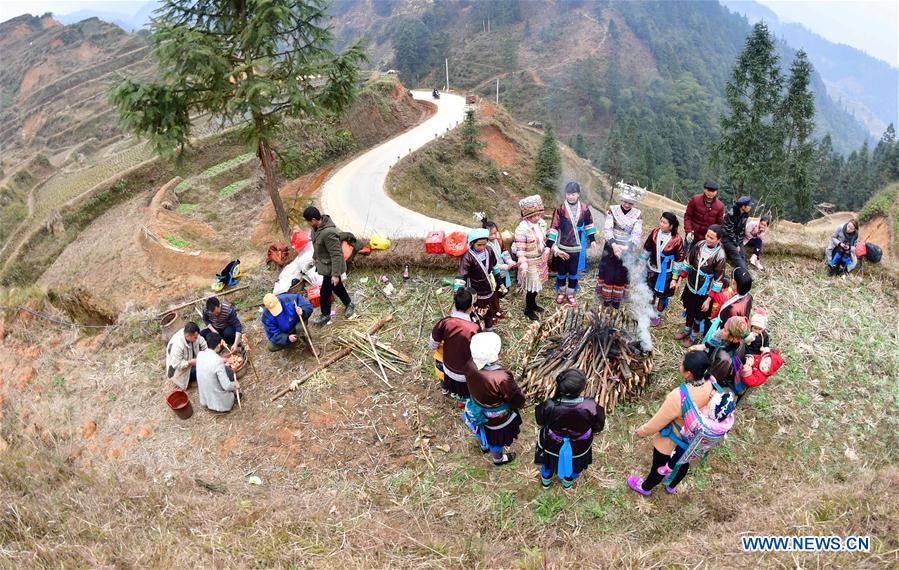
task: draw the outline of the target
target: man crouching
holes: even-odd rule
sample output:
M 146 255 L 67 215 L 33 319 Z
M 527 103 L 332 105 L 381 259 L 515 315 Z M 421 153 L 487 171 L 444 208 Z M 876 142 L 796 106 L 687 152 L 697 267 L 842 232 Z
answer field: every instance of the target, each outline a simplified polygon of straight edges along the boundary
M 218 333 L 211 332 L 207 336 L 208 347 L 200 352 L 197 357 L 196 370 L 200 403 L 212 411 L 221 412 L 230 412 L 235 402 L 235 393 L 239 388 L 239 384 L 234 378 L 234 373 L 226 364 L 219 352 L 227 349 Z

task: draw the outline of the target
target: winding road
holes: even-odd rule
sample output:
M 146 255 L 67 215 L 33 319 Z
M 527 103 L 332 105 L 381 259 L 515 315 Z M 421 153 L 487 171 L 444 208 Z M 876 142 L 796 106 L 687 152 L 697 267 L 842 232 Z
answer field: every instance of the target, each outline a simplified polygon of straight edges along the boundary
M 401 237 L 423 237 L 430 231 L 435 230 L 467 232 L 468 228 L 459 225 L 429 217 L 401 206 L 387 195 L 384 188 L 388 172 L 400 159 L 457 126 L 464 118 L 464 97 L 443 92 L 439 100 L 433 101 L 437 106 L 437 112 L 423 123 L 376 147 L 356 158 L 338 170 L 323 184 L 321 200 L 324 213 L 328 214 L 340 229 L 351 232 L 359 236 L 369 236 L 376 234 L 393 239 Z M 419 100 L 432 100 L 430 91 L 412 91 L 413 97 Z

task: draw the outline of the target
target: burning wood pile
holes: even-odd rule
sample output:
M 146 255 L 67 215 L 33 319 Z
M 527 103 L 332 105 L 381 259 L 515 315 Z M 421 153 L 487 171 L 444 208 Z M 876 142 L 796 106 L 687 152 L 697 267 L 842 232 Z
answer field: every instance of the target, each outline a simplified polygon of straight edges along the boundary
M 604 307 L 597 312 L 586 306 L 572 307 L 568 306 L 543 319 L 538 326 L 531 328 L 523 341 L 526 347 L 520 365 L 522 379 L 518 383 L 528 399 L 539 401 L 552 397 L 555 391 L 555 378 L 563 370 L 575 367 L 587 376 L 587 386 L 583 396 L 592 397 L 611 414 L 616 405 L 639 391 L 645 384 L 653 368 L 652 351 L 644 351 L 638 338 L 636 322 L 620 311 Z

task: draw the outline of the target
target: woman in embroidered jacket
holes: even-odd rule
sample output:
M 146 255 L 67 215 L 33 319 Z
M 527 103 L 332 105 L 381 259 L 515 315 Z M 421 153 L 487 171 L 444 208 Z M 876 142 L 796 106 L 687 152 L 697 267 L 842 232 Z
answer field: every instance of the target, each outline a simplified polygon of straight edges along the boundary
M 580 202 L 581 189 L 577 182 L 567 182 L 565 189 L 565 201 L 555 209 L 547 239 L 547 246 L 553 250 L 553 268 L 556 272 L 557 304 L 562 304 L 567 300 L 572 306 L 576 306 L 576 294 L 579 288 L 579 275 L 585 268 L 587 246 L 596 247 L 596 231 L 590 209 L 587 204 Z
M 625 299 L 629 282 L 629 272 L 624 263 L 624 257 L 637 250 L 642 240 L 642 212 L 634 206 L 642 197 L 646 190 L 619 181 L 617 187 L 622 203 L 610 207 L 606 214 L 604 229 L 605 244 L 599 268 L 596 290 L 597 295 L 604 303 L 617 309 Z
M 678 233 L 679 222 L 675 214 L 671 212 L 663 212 L 659 222 L 659 226 L 650 233 L 644 244 L 644 250 L 641 258 L 647 265 L 647 284 L 653 292 L 653 307 L 656 312 L 655 316 L 651 321 L 651 326 L 659 326 L 662 314 L 669 304 L 669 298 L 673 295 L 680 277 L 681 264 L 684 259 L 683 242 Z
M 546 223 L 542 218 L 545 209 L 540 195 L 533 195 L 523 199 L 519 203 L 522 219 L 515 232 L 515 240 L 513 250 L 517 256 L 519 285 L 525 292 L 526 301 L 524 314 L 533 321 L 539 320 L 538 313 L 545 311 L 537 303 L 537 297 L 548 275 L 547 261 L 551 250 L 546 247 L 546 238 L 547 228 Z
M 583 398 L 582 393 L 586 386 L 586 378 L 579 370 L 569 369 L 560 373 L 556 379 L 556 392 L 553 398 L 538 405 L 535 411 L 536 422 L 541 428 L 538 436 L 535 454 L 535 464 L 540 465 L 542 488 L 550 488 L 554 474 L 559 476 L 565 489 L 570 487 L 579 476 L 592 462 L 592 444 L 594 436 L 603 430 L 605 420 L 604 409 L 591 398 Z
M 489 331 L 493 328 L 499 307 L 496 280 L 499 274 L 498 261 L 492 249 L 488 247 L 489 230 L 478 228 L 469 231 L 468 236 L 469 248 L 460 260 L 453 290 L 458 290 L 468 285 L 477 293 L 476 310 L 477 317 L 484 323 L 485 330 Z
M 466 403 L 463 419 L 472 430 L 480 442 L 482 452 L 491 454 L 495 466 L 507 464 L 515 459 L 516 454 L 511 452 L 505 453 L 504 448 L 512 444 L 519 434 L 522 421 L 518 411 L 525 403 L 525 398 L 510 372 L 502 368 L 498 362 L 501 346 L 501 338 L 493 332 L 477 333 L 471 340 L 470 348 L 472 359 L 466 371 L 466 377 L 471 397 Z
M 469 398 L 469 392 L 466 381 L 465 372 L 471 359 L 470 342 L 473 336 L 479 332 L 479 326 L 471 320 L 476 295 L 470 288 L 463 288 L 454 292 L 454 309 L 450 315 L 440 320 L 434 327 L 429 338 L 429 348 L 435 351 L 435 370 L 443 391 L 447 395 L 453 394 L 459 407 L 463 406 L 465 400 Z
M 722 279 L 726 268 L 726 255 L 720 243 L 723 227 L 714 223 L 707 231 L 704 240 L 697 241 L 693 244 L 681 269 L 680 276 L 686 283 L 681 296 L 686 315 L 686 322 L 683 330 L 676 334 L 674 338 L 682 341 L 683 346 L 688 347 L 697 344 L 701 328 L 703 328 L 709 311 L 703 310 L 713 283 Z

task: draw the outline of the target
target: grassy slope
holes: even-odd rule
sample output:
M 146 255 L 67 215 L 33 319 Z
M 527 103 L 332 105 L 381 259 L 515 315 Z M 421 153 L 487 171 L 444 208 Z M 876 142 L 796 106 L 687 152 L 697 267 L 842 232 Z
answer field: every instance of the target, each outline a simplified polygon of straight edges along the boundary
M 662 328 L 655 330 L 658 370 L 648 391 L 635 402 L 619 408 L 594 446 L 595 462 L 573 491 L 539 491 L 532 462 L 534 423 L 530 408 L 518 444 L 521 461 L 503 470 L 491 469 L 428 374 L 429 358 L 416 339 L 418 318 L 425 311 L 425 331 L 446 304 L 447 290 L 425 293 L 431 276 L 393 299 L 403 323 L 384 332 L 381 338 L 422 360 L 408 375 L 390 377 L 392 389 L 351 359 L 345 360 L 275 406 L 266 399 L 284 379 L 312 366 L 309 354 L 256 355 L 262 385 L 248 378 L 243 412 L 214 418 L 198 409 L 190 423 L 177 422 L 163 407 L 157 377 L 162 352 L 158 341 L 134 326 L 103 339 L 117 351 L 77 349 L 79 367 L 65 373 L 51 354 L 38 360 L 38 377 L 24 395 L 42 390 L 42 399 L 19 398 L 1 419 L 2 434 L 13 446 L 0 460 L 0 499 L 7 507 L 0 519 L 0 559 L 16 565 L 248 566 L 381 567 L 485 567 L 660 566 L 705 563 L 710 565 L 888 567 L 897 562 L 899 507 L 894 489 L 899 478 L 895 378 L 899 376 L 898 309 L 895 288 L 871 277 L 830 280 L 813 261 L 771 258 L 754 291 L 758 304 L 769 308 L 773 344 L 783 350 L 788 364 L 741 409 L 734 432 L 706 463 L 688 475 L 680 495 L 640 498 L 625 488 L 624 477 L 647 469 L 649 442 L 631 440 L 632 429 L 647 418 L 674 382 L 675 367 L 682 351 L 669 339 L 677 327 L 676 310 L 670 311 Z M 874 540 L 871 554 L 753 555 L 739 553 L 738 534 L 870 534 Z M 364 286 L 353 276 L 351 289 L 363 294 L 362 319 L 370 321 L 389 308 L 372 288 L 374 274 Z M 504 361 L 513 358 L 525 325 L 515 310 L 500 328 L 508 346 Z M 155 421 L 153 435 L 125 446 L 118 441 L 128 428 Z M 43 332 L 17 325 L 0 349 L 7 351 Z M 251 290 L 237 305 L 248 310 L 269 283 L 265 275 L 250 279 Z M 96 441 L 82 441 L 79 425 L 90 416 L 100 425 Z M 212 493 L 194 484 L 194 477 L 226 485 L 226 495 Z M 340 324 L 318 341 L 327 352 L 333 351 Z M 252 312 L 243 314 L 251 337 L 261 338 Z M 248 487 L 243 481 L 250 471 L 263 477 L 263 487 Z M 76 337 L 53 332 L 52 342 L 74 343 Z

